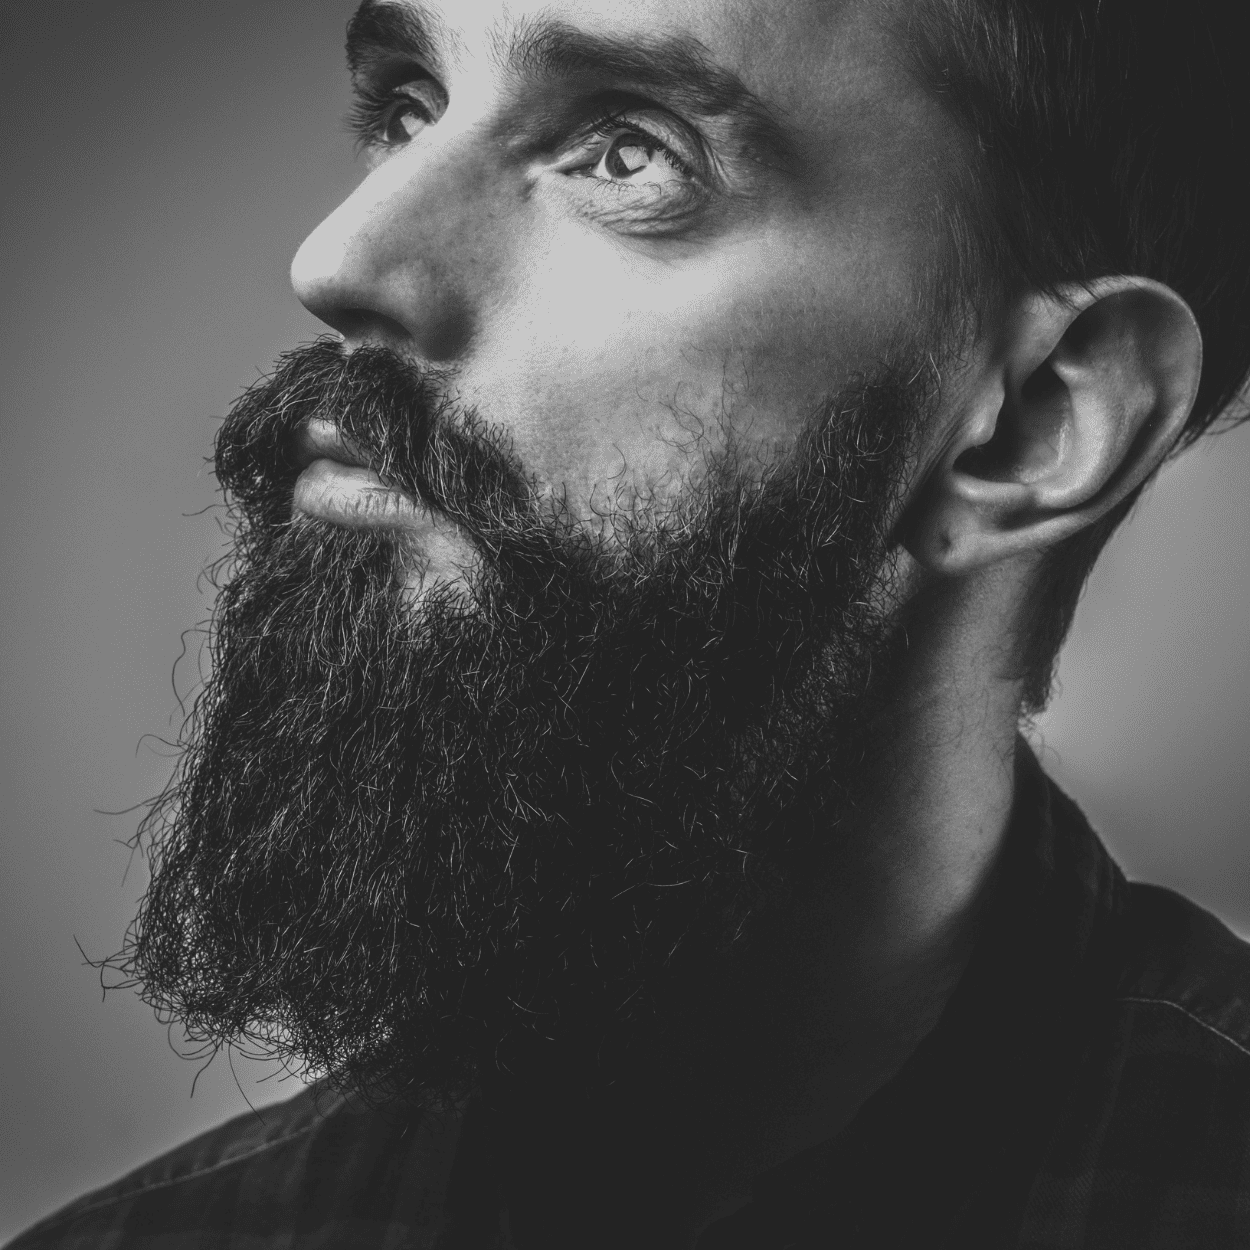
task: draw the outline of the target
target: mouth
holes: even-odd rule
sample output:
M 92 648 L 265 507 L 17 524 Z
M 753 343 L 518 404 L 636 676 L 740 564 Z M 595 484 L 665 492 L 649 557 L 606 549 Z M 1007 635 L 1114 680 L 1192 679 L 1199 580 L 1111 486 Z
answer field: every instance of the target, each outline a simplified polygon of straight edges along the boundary
M 370 467 L 367 456 L 345 436 L 334 422 L 315 417 L 297 430 L 292 449 L 295 466 L 301 470 L 294 486 L 292 512 L 321 519 L 346 528 L 396 531 L 403 535 L 406 554 L 404 588 L 411 601 L 438 584 L 464 584 L 480 558 L 469 536 L 456 524 L 421 501 L 387 483 Z
M 292 453 L 296 467 L 300 469 L 293 493 L 293 513 L 302 513 L 350 528 L 429 530 L 436 524 L 431 509 L 399 489 L 384 482 L 372 468 L 363 452 L 342 434 L 335 422 L 315 417 L 300 427 L 294 438 Z

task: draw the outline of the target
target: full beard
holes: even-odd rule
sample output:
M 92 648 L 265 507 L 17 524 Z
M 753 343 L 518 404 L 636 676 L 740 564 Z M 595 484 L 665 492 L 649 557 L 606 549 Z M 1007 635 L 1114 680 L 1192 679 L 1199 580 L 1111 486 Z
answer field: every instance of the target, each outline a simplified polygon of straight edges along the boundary
M 383 351 L 318 343 L 294 353 L 239 401 L 220 432 L 215 463 L 235 516 L 233 559 L 211 627 L 212 673 L 195 703 L 177 772 L 141 827 L 153 879 L 116 966 L 139 983 L 145 998 L 211 1047 L 247 1041 L 346 1088 L 444 1102 L 501 1072 L 521 1073 L 555 1061 L 591 1084 L 651 1055 L 694 986 L 726 985 L 787 894 L 793 855 L 831 836 L 856 799 L 872 718 L 888 693 L 894 632 L 888 607 L 890 540 L 910 432 L 926 401 L 907 369 L 887 368 L 825 403 L 784 465 L 746 477 L 727 444 L 676 504 L 628 508 L 596 532 L 540 498 L 498 433 L 441 402 L 434 382 Z M 481 558 L 466 584 L 405 593 L 414 557 L 395 533 L 343 529 L 291 513 L 290 436 L 310 416 L 328 417 L 369 453 L 380 474 L 462 526 Z

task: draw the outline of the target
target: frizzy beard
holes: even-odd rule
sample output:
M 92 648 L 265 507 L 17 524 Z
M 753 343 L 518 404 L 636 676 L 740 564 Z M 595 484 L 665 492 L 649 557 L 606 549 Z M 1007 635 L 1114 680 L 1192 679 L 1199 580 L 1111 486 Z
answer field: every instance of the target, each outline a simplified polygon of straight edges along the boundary
M 235 408 L 218 438 L 218 473 L 237 515 L 235 570 L 219 597 L 211 639 L 213 669 L 184 731 L 184 756 L 140 829 L 154 872 L 124 950 L 110 962 L 194 1040 L 213 1047 L 247 1040 L 348 1088 L 458 1098 L 487 1070 L 521 1068 L 547 1043 L 611 1068 L 640 1036 L 671 984 L 728 956 L 749 920 L 784 888 L 777 851 L 850 801 L 870 707 L 869 672 L 884 653 L 887 621 L 875 602 L 916 394 L 888 375 L 830 402 L 785 470 L 748 483 L 722 462 L 676 512 L 619 524 L 612 543 L 534 509 L 502 441 L 470 417 L 452 415 L 426 379 L 377 349 L 345 359 L 321 343 L 293 354 Z M 390 537 L 290 517 L 289 433 L 311 414 L 333 416 L 384 470 L 470 529 L 485 557 L 467 597 L 444 587 L 406 608 L 399 589 L 402 553 Z

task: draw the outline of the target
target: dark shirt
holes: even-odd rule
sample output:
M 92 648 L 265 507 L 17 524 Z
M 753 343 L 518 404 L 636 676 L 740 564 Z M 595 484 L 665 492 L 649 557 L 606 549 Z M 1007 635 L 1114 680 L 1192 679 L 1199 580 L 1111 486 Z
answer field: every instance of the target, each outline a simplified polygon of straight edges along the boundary
M 845 1131 L 757 1179 L 750 1204 L 704 1231 L 698 1250 L 781 1250 L 788 1247 L 1015 1247 L 1039 1250 L 1250 1246 L 1250 949 L 1212 916 L 1167 889 L 1127 883 L 1081 814 L 1022 749 L 1017 767 L 1017 798 L 999 877 L 970 963 L 938 1024 L 895 1077 L 868 1100 Z M 355 1108 L 315 1087 L 277 1107 L 237 1118 L 65 1208 L 19 1237 L 9 1250 L 186 1250 L 208 1248 L 507 1250 L 514 1245 L 497 1186 L 485 1182 L 472 1116 L 414 1119 Z

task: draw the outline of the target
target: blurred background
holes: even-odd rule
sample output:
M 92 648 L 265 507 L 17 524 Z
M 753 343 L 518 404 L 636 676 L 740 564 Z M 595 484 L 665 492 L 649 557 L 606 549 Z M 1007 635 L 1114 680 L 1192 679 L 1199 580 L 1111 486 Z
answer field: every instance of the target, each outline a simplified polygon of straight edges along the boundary
M 181 719 L 171 679 L 183 632 L 208 614 L 196 573 L 222 550 L 205 462 L 218 418 L 277 353 L 318 329 L 288 291 L 286 267 L 300 240 L 355 184 L 340 45 L 352 0 L 215 0 L 210 4 L 91 0 L 50 7 L 0 0 L 5 33 L 0 52 L 5 148 L 0 259 L 0 473 L 0 917 L 5 955 L 0 982 L 0 1242 L 45 1212 L 228 1116 L 296 1092 L 265 1066 L 239 1059 L 201 1071 L 173 1053 L 165 1031 L 131 993 L 102 995 L 74 940 L 95 957 L 117 950 L 146 876 L 125 847 L 138 814 L 108 815 L 156 793 L 169 773 L 167 753 L 145 734 L 173 736 Z M 1061 692 L 1034 732 L 1049 767 L 1085 807 L 1130 874 L 1178 887 L 1250 936 L 1250 846 L 1244 816 L 1250 785 L 1250 430 L 1228 433 L 1170 466 L 1100 562 L 1061 664 Z M 185 693 L 195 673 L 182 663 L 177 684 Z

